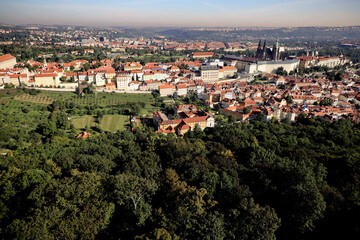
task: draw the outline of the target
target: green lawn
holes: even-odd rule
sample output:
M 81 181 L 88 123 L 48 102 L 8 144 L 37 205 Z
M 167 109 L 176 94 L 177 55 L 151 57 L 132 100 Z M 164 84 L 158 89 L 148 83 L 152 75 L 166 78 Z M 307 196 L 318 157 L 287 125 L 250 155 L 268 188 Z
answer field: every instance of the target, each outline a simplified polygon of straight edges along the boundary
M 100 123 L 100 126 L 103 130 L 108 131 L 115 132 L 118 130 L 125 130 L 126 125 L 130 124 L 129 123 L 129 116 L 123 115 L 104 115 L 104 116 Z M 85 116 L 77 117 L 72 118 L 71 120 L 75 128 L 80 130 L 81 129 L 85 128 L 86 124 L 90 127 L 95 126 L 96 124 L 95 119 L 96 121 L 95 117 L 88 115 Z
M 101 125 L 102 129 L 108 131 L 115 132 L 118 130 L 123 131 L 121 130 L 125 130 L 125 125 L 129 124 L 129 116 L 123 115 L 105 115 L 101 121 Z
M 90 127 L 95 126 L 95 118 L 93 116 L 87 115 L 86 116 L 76 117 L 72 118 L 71 120 L 73 124 L 76 129 L 82 129 L 86 127 L 87 124 Z

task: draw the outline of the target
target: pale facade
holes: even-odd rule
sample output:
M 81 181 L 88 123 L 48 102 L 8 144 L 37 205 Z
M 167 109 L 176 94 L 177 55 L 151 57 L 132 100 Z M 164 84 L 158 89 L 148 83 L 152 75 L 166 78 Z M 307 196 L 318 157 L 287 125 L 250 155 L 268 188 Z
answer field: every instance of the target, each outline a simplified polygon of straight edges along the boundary
M 98 73 L 96 74 L 95 75 L 95 82 L 96 86 L 102 86 L 106 85 L 107 79 L 105 75 L 105 73 Z
M 159 89 L 160 96 L 166 96 L 173 95 L 175 91 L 176 91 L 175 86 L 171 85 L 161 85 L 160 84 Z
M 226 66 L 222 68 L 223 72 L 223 77 L 230 77 L 235 76 L 233 75 L 237 72 L 237 68 L 233 66 Z
M 16 59 L 15 57 L 9 54 L 5 54 L 7 55 L 0 56 L 0 69 L 11 68 L 12 68 L 17 64 Z
M 117 85 L 117 89 L 122 90 L 128 90 L 128 86 L 131 81 L 131 78 L 129 76 L 123 75 L 119 75 L 118 77 L 117 75 L 116 81 Z
M 50 74 L 38 74 L 34 76 L 35 84 L 35 86 L 50 87 L 56 87 L 58 86 L 60 82 L 58 74 L 54 73 Z
M 219 79 L 219 68 L 216 66 L 202 66 L 201 69 L 201 79 L 204 81 L 218 81 Z
M 295 60 L 281 61 L 262 61 L 255 63 L 248 64 L 245 68 L 245 71 L 250 74 L 256 73 L 259 72 L 272 74 L 275 73 L 278 68 L 283 67 L 284 70 L 288 72 L 295 70 L 299 65 L 299 60 L 293 59 Z
M 317 66 L 321 66 L 323 67 L 325 66 L 331 68 L 335 67 L 341 64 L 340 58 L 338 57 L 326 57 L 322 58 L 319 58 L 318 61 Z

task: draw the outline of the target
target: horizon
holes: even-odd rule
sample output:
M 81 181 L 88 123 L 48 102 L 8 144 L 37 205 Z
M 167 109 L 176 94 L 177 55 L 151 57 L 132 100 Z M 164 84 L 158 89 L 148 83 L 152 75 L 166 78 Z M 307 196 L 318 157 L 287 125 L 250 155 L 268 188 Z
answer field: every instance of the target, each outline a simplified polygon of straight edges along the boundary
M 289 1 L 281 0 L 277 1 L 257 0 L 251 2 L 230 0 L 226 0 L 221 3 L 212 0 L 196 1 L 185 0 L 181 2 L 176 2 L 172 0 L 155 0 L 151 1 L 141 0 L 131 2 L 110 0 L 100 3 L 93 0 L 88 1 L 80 0 L 75 3 L 68 0 L 60 2 L 53 1 L 35 0 L 30 3 L 23 0 L 15 0 L 11 2 L 0 0 L 0 22 L 7 24 L 23 25 L 25 24 L 85 26 L 112 27 L 218 27 L 271 27 L 275 28 L 288 27 L 333 27 L 356 26 L 360 25 L 360 2 L 355 0 L 347 0 L 340 2 L 333 0 L 293 0 Z
M 147 25 L 141 25 L 137 26 L 137 25 L 132 26 L 130 25 L 126 26 L 122 25 L 115 26 L 105 25 L 92 25 L 70 24 L 52 24 L 30 23 L 21 23 L 17 24 L 7 23 L 0 22 L 0 26 L 7 26 L 5 25 L 12 26 L 40 26 L 47 27 L 45 26 L 60 27 L 83 27 L 106 28 L 177 28 L 181 29 L 202 28 L 274 28 L 278 29 L 283 28 L 323 28 L 332 27 L 337 28 L 356 27 L 360 27 L 360 24 L 356 25 L 313 25 L 293 26 L 260 26 L 262 25 L 254 26 L 199 26 L 161 26 L 151 25 L 145 26 Z

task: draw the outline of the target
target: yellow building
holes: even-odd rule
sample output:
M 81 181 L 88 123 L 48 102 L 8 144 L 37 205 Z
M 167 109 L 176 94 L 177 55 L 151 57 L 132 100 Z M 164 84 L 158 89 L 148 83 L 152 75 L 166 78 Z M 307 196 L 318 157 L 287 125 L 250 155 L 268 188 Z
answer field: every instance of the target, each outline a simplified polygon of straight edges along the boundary
M 35 82 L 35 86 L 44 87 L 56 87 L 58 86 L 60 81 L 57 73 L 45 73 L 41 74 L 36 74 L 34 77 Z
M 105 77 L 109 80 L 112 81 L 110 80 L 115 80 L 116 78 L 116 72 L 114 71 L 108 71 L 105 73 Z
M 10 74 L 9 83 L 10 83 L 15 86 L 24 85 L 26 85 L 29 79 L 27 74 L 12 74 L 11 76 Z
M 234 66 L 226 66 L 222 68 L 223 72 L 223 77 L 233 77 L 236 72 L 237 72 L 237 68 Z

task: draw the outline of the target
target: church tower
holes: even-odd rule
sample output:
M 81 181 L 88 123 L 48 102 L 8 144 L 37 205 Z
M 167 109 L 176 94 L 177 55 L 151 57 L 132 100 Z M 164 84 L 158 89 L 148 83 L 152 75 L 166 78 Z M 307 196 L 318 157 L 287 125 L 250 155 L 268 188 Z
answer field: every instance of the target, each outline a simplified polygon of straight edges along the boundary
M 256 56 L 255 57 L 257 58 L 261 58 L 262 54 L 261 43 L 261 38 L 258 44 L 258 47 L 256 52 Z
M 266 60 L 266 38 L 264 41 L 262 52 L 262 60 Z
M 272 53 L 272 60 L 276 60 L 275 61 L 279 60 L 280 56 L 280 49 L 278 40 L 277 38 L 273 46 Z

